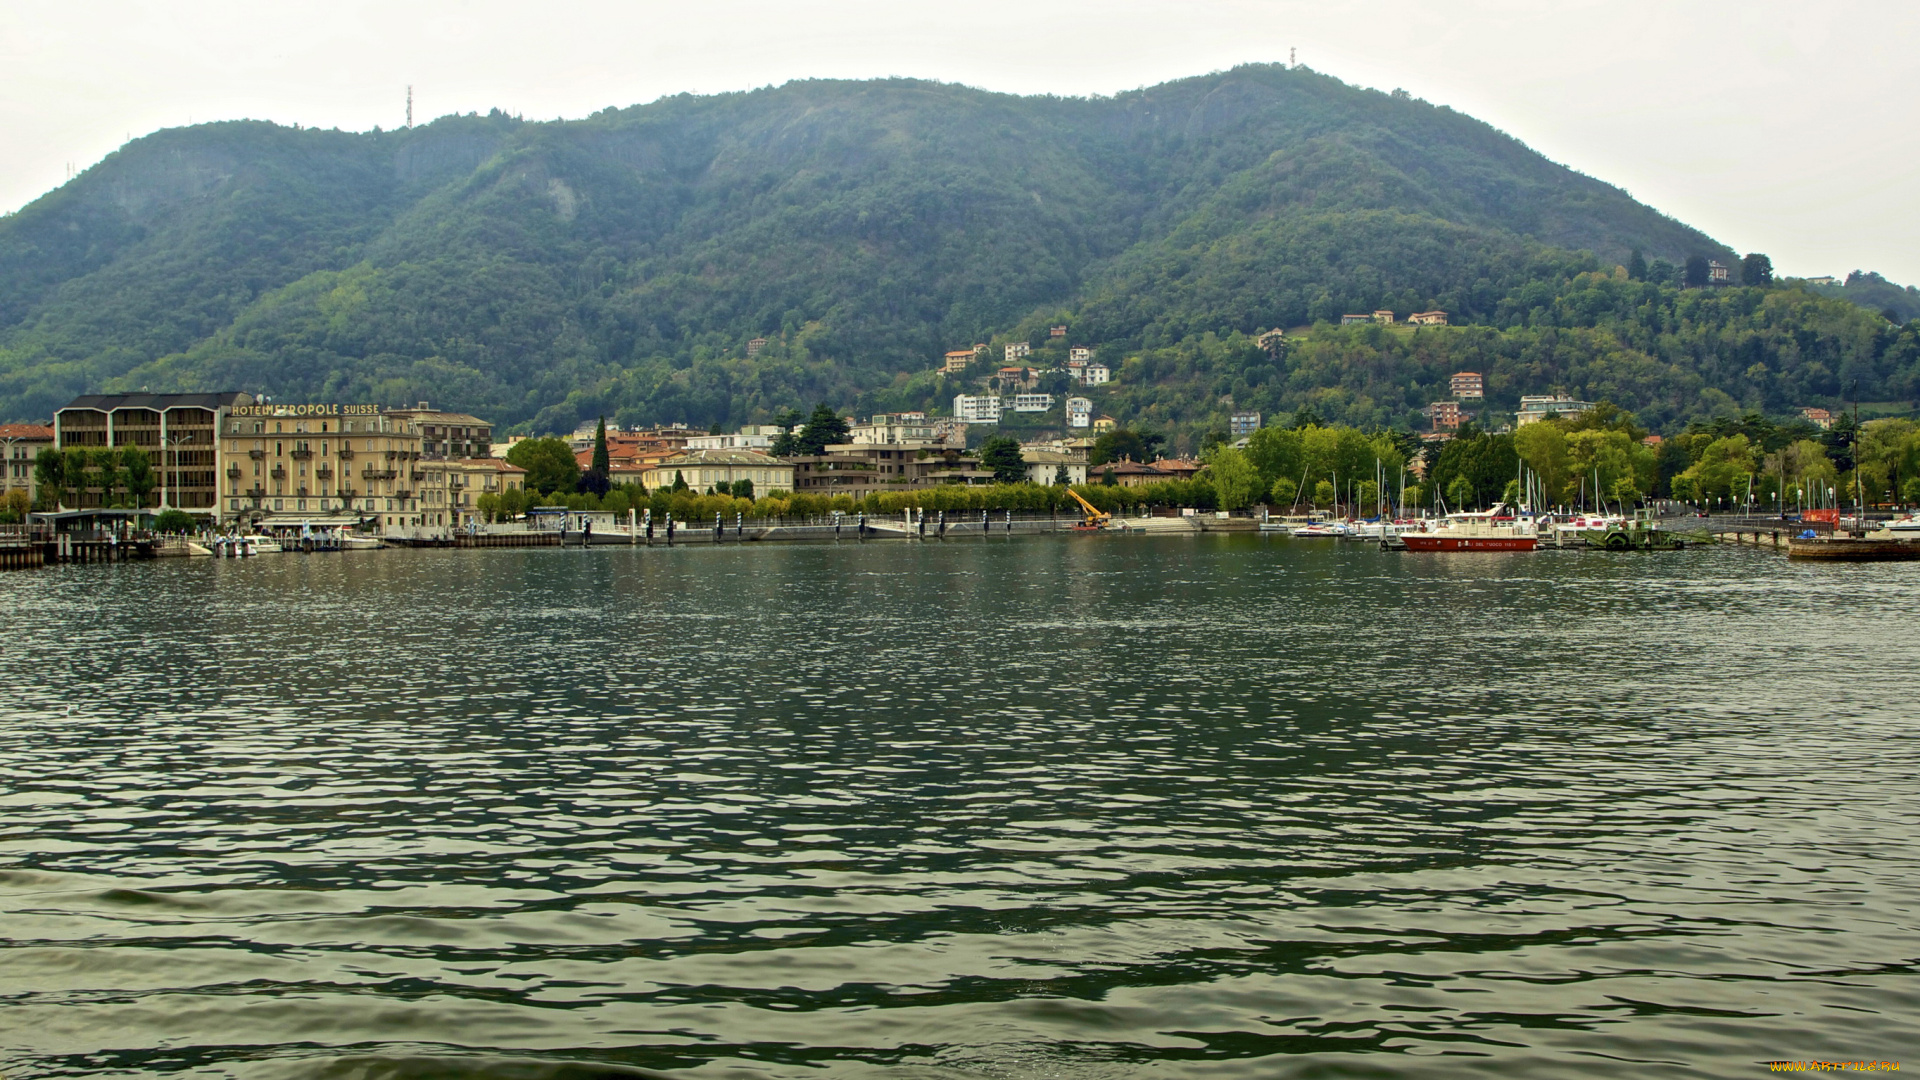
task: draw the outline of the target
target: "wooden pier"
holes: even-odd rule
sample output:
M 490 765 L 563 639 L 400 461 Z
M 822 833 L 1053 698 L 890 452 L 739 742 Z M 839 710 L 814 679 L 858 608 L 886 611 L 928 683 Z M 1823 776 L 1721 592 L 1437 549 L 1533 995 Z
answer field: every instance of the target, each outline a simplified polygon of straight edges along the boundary
M 449 546 L 459 548 L 557 547 L 561 546 L 561 535 L 557 532 L 543 531 L 471 534 L 454 534 L 450 543 L 440 543 L 414 546 Z
M 1748 527 L 1715 530 L 1712 534 L 1717 541 L 1785 550 L 1791 540 L 1800 530 L 1777 527 L 1770 528 Z
M 43 566 L 45 561 L 45 548 L 27 525 L 0 525 L 0 570 L 28 569 Z

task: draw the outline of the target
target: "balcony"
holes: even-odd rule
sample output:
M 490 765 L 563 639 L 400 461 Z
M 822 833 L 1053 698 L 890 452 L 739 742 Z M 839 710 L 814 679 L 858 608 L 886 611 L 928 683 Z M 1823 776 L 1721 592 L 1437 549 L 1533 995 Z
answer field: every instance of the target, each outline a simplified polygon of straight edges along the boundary
M 263 459 L 264 455 L 264 449 L 251 449 L 248 453 L 251 458 L 257 461 Z
M 296 498 L 307 498 L 311 496 L 308 489 L 304 487 L 298 487 L 294 493 Z
M 427 474 L 422 470 L 418 469 L 414 469 L 409 472 L 411 480 L 417 482 L 424 480 Z
M 339 448 L 338 453 L 338 457 L 343 460 L 350 460 L 354 458 L 355 453 L 351 446 L 343 443 Z
M 391 469 L 378 469 L 370 467 L 363 469 L 361 475 L 368 480 L 392 480 L 396 478 L 397 472 Z
M 322 464 L 315 469 L 314 475 L 318 479 L 329 479 L 333 476 L 334 472 L 330 465 Z
M 412 490 L 404 488 L 396 490 L 394 494 L 396 498 L 404 500 L 411 499 L 414 494 Z
M 264 487 L 256 486 L 243 493 L 247 496 L 257 501 L 265 497 L 266 491 Z
M 236 464 L 230 464 L 225 473 L 229 479 L 239 479 L 242 474 L 241 468 Z
M 288 474 L 284 465 L 276 464 L 270 471 L 270 475 L 276 479 L 285 479 Z
M 338 495 L 344 500 L 350 500 L 356 497 L 360 493 L 357 489 L 343 486 L 338 491 Z

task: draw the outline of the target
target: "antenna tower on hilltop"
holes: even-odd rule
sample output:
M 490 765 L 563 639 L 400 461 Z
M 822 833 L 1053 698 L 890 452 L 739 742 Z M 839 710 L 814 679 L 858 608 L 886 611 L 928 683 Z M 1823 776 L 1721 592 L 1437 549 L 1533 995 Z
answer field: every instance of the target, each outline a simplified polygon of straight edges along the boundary
M 413 125 L 413 100 L 412 87 L 409 83 L 406 90 L 406 126 L 410 129 Z
M 1290 47 L 1289 64 L 1289 68 L 1297 67 L 1297 47 Z

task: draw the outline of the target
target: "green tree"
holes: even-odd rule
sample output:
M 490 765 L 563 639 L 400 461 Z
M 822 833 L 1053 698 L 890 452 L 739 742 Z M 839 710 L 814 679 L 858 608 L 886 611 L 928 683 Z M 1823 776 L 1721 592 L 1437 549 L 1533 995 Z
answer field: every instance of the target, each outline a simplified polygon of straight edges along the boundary
M 1064 487 L 1071 485 L 1071 476 L 1066 465 L 1063 463 L 1056 466 L 1053 482 L 1056 486 Z
M 1633 281 L 1645 281 L 1648 274 L 1648 267 L 1640 249 L 1634 248 L 1631 253 L 1627 266 L 1629 279 Z
M 528 489 L 546 494 L 571 492 L 575 490 L 580 474 L 576 457 L 566 441 L 556 438 L 525 439 L 515 444 L 506 456 L 510 463 L 528 471 L 524 481 Z
M 1513 436 L 1516 451 L 1529 468 L 1538 476 L 1542 488 L 1551 500 L 1568 502 L 1566 490 L 1572 476 L 1572 463 L 1568 448 L 1567 435 L 1562 424 L 1553 420 L 1532 423 L 1517 429 Z
M 690 488 L 681 471 L 675 470 L 674 479 L 672 484 L 668 490 L 674 494 L 688 492 Z
M 43 508 L 55 507 L 61 503 L 68 488 L 67 470 L 68 456 L 51 447 L 43 447 L 38 453 L 34 461 L 34 474 L 36 490 Z
M 1225 446 L 1219 446 L 1213 449 L 1207 463 L 1206 473 L 1215 491 L 1219 508 L 1230 511 L 1243 509 L 1250 504 L 1260 489 L 1259 474 L 1245 452 Z
M 793 449 L 794 456 L 817 456 L 823 454 L 827 446 L 846 443 L 849 437 L 849 427 L 844 418 L 825 403 L 817 405 L 795 442 Z
M 167 508 L 155 516 L 154 528 L 157 532 L 175 534 L 181 534 L 193 531 L 197 523 L 193 516 L 177 508 Z
M 1137 431 L 1126 428 L 1116 428 L 1097 436 L 1089 456 L 1089 463 L 1095 466 L 1125 460 L 1144 462 L 1151 461 L 1158 448 L 1164 441 L 1164 436 L 1150 431 Z
M 978 458 L 982 468 L 992 470 L 996 483 L 1014 483 L 1026 478 L 1026 468 L 1018 440 L 1006 435 L 996 435 L 987 439 L 980 448 Z
M 1329 507 L 1334 505 L 1337 498 L 1337 492 L 1331 480 L 1320 480 L 1314 486 L 1314 501 L 1316 506 Z
M 120 465 L 134 508 L 143 507 L 156 484 L 151 465 L 151 461 L 145 450 L 137 446 L 126 446 L 121 450 Z
M 754 499 L 754 485 L 751 479 L 741 479 L 733 482 L 731 486 L 731 493 L 734 498 Z
M 1684 283 L 1687 288 L 1698 288 L 1705 287 L 1709 280 L 1709 261 L 1705 256 L 1695 255 L 1687 258 L 1684 264 Z
M 1741 261 L 1741 284 L 1750 287 L 1769 287 L 1773 282 L 1773 269 L 1769 256 L 1759 253 L 1748 253 Z
M 89 453 L 95 481 L 102 491 L 102 507 L 113 507 L 119 504 L 117 493 L 123 486 L 125 478 L 120 451 L 112 448 L 97 448 Z
M 1474 487 L 1466 476 L 1459 475 L 1450 481 L 1446 488 L 1446 495 L 1453 510 L 1458 511 L 1469 509 L 1476 505 Z
M 597 423 L 590 469 L 604 477 L 610 474 L 610 454 L 608 446 L 605 417 L 601 416 Z

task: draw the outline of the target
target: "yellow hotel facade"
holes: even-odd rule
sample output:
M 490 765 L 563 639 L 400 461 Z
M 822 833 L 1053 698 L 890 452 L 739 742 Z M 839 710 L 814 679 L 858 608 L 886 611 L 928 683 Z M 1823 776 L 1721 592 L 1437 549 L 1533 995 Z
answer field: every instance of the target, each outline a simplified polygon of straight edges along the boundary
M 247 520 L 264 527 L 307 524 L 318 526 L 354 525 L 364 520 L 382 532 L 421 528 L 420 436 L 411 417 L 388 415 L 379 405 L 275 404 L 236 405 L 229 409 L 219 437 L 223 462 L 221 517 L 230 520 Z

